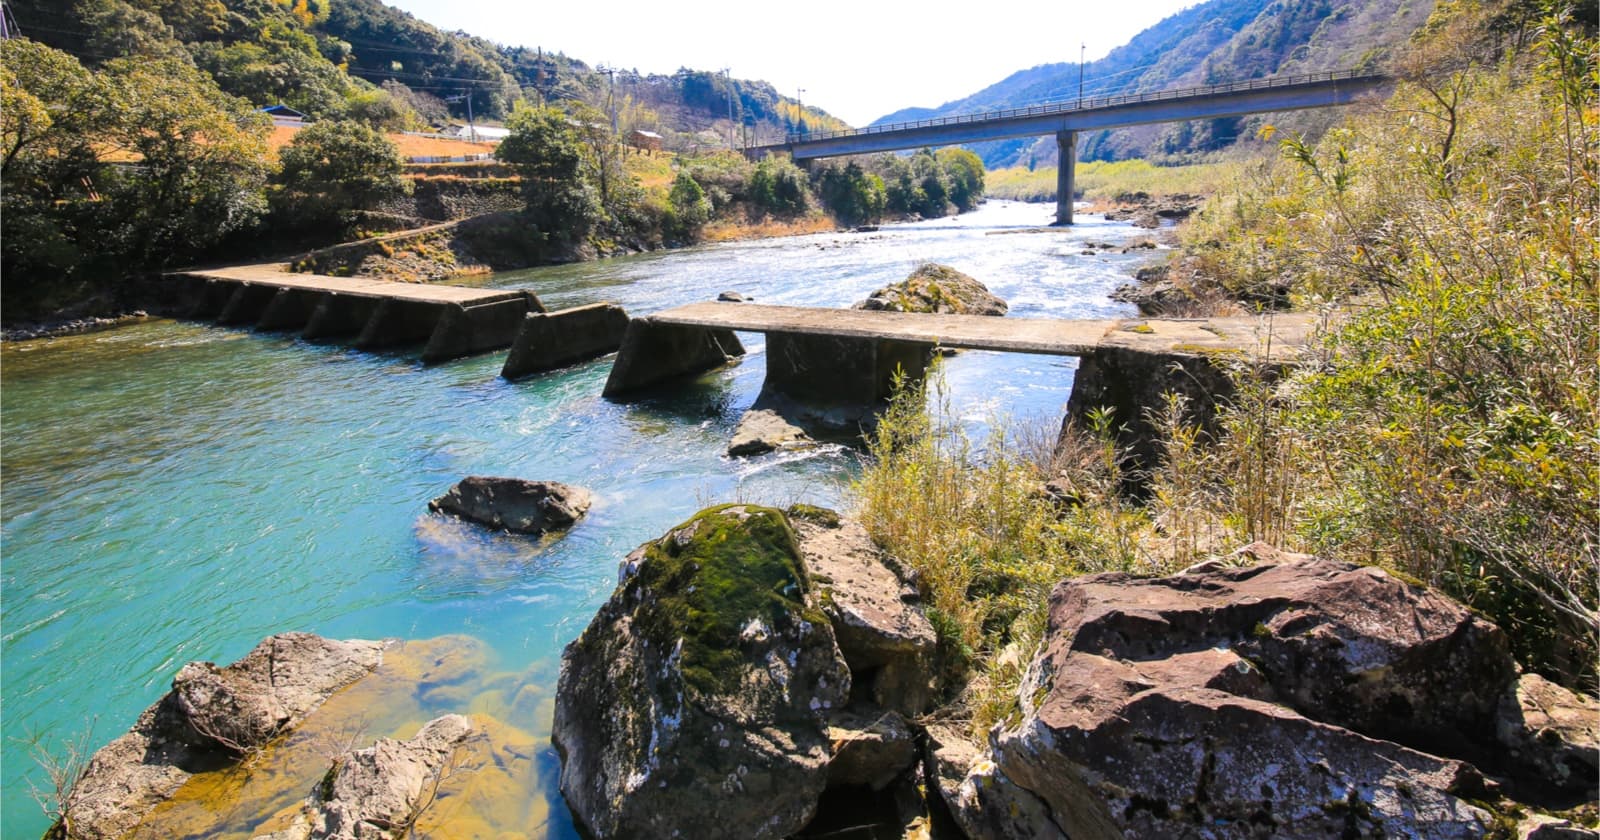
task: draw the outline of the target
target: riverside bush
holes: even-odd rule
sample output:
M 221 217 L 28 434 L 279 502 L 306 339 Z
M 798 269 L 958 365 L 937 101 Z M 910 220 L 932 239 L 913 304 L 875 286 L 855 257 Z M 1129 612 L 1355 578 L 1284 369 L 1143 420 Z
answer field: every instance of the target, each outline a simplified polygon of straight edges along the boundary
M 1283 541 L 1329 556 L 1388 565 L 1441 588 L 1489 616 L 1507 630 L 1521 664 L 1573 686 L 1594 686 L 1600 560 L 1600 408 L 1597 219 L 1600 215 L 1595 41 L 1562 19 L 1548 17 L 1521 39 L 1504 35 L 1507 12 L 1494 4 L 1443 4 L 1403 68 L 1407 75 L 1386 105 L 1355 117 L 1314 146 L 1292 136 L 1281 143 L 1282 160 L 1255 169 L 1186 235 L 1208 273 L 1231 294 L 1249 299 L 1264 284 L 1284 285 L 1299 303 L 1335 302 L 1345 319 L 1327 334 L 1314 364 L 1285 383 L 1249 442 L 1280 467 L 1270 476 L 1241 474 L 1238 462 L 1221 466 L 1232 488 L 1212 510 L 1280 525 Z M 1440 53 L 1497 56 L 1487 67 L 1439 58 Z M 1249 432 L 1245 411 L 1225 426 Z M 1533 45 L 1527 52 L 1497 47 L 1521 40 Z M 1251 514 L 1245 489 L 1263 501 Z
M 1064 436 L 1049 458 L 1028 458 L 1003 426 L 977 454 L 939 398 L 924 415 L 920 390 L 898 397 L 871 441 L 871 458 L 857 486 L 861 516 L 880 545 L 916 568 L 951 648 L 969 654 L 966 703 L 976 734 L 1013 711 L 1016 687 L 1042 633 L 1048 589 L 1065 576 L 1109 569 L 1163 573 L 1257 540 L 1357 563 L 1378 564 L 1449 593 L 1502 626 L 1521 665 L 1574 688 L 1594 692 L 1600 621 L 1600 263 L 1600 59 L 1592 36 L 1553 15 L 1518 35 L 1505 5 L 1441 3 L 1392 98 L 1312 144 L 1288 137 L 1278 160 L 1249 165 L 1185 236 L 1207 276 L 1231 295 L 1248 299 L 1283 287 L 1300 306 L 1329 304 L 1330 323 L 1306 365 L 1275 382 L 1243 359 L 1215 440 L 1180 422 L 1181 402 L 1157 413 L 1167 436 L 1165 462 L 1148 477 L 1148 502 L 1134 503 L 1119 495 L 1121 458 L 1103 421 Z M 1053 476 L 1061 503 L 1034 489 Z M 1458 60 L 1473 55 L 1495 57 L 1487 65 Z
M 877 544 L 916 571 L 939 641 L 944 684 L 969 686 L 961 702 L 971 714 L 974 737 L 1008 714 L 1015 704 L 1015 689 L 1045 629 L 1049 591 L 1067 576 L 1109 570 L 1153 572 L 1163 568 L 1141 548 L 1152 527 L 1146 514 L 1119 496 L 1121 458 L 1104 417 L 1094 428 L 1069 436 L 1069 446 L 1039 445 L 1040 435 L 1006 421 L 993 423 L 985 447 L 976 450 L 951 406 L 937 362 L 923 383 L 902 383 L 868 441 L 869 460 L 853 488 L 857 513 Z M 1053 477 L 1071 503 L 1052 498 L 1043 487 Z

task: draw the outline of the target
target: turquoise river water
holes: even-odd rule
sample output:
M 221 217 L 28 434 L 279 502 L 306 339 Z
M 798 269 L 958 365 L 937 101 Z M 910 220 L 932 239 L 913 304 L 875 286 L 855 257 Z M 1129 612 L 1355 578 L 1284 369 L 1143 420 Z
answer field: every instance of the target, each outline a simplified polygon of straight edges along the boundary
M 756 397 L 764 367 L 761 335 L 744 335 L 749 357 L 669 394 L 623 405 L 600 398 L 610 358 L 512 383 L 499 378 L 500 352 L 425 368 L 402 353 L 366 353 L 280 335 L 160 319 L 110 332 L 5 346 L 0 352 L 0 618 L 1 836 L 36 838 L 49 824 L 28 792 L 46 781 L 26 742 L 38 739 L 57 754 L 86 730 L 91 749 L 121 734 L 188 660 L 232 662 L 272 632 L 306 630 L 341 638 L 470 636 L 482 642 L 495 672 L 517 674 L 535 694 L 552 690 L 560 653 L 611 591 L 622 555 L 710 504 L 731 500 L 845 506 L 858 455 L 839 446 L 735 460 L 723 454 L 738 418 Z M 877 233 L 839 233 L 721 245 L 491 276 L 485 284 L 534 289 L 551 309 L 612 300 L 637 316 L 734 289 L 769 304 L 846 306 L 931 259 L 976 276 L 1012 305 L 1010 317 L 1108 317 L 1132 312 L 1106 297 L 1149 253 L 1082 255 L 1086 243 L 1130 241 L 1146 232 L 1091 216 L 1069 231 L 1000 233 L 1047 223 L 1050 207 L 993 202 L 963 217 L 884 227 Z M 426 502 L 469 473 L 561 480 L 591 488 L 598 500 L 588 517 L 559 541 L 485 533 L 426 511 Z M 994 416 L 1060 418 L 1075 362 L 1064 358 L 967 352 L 950 360 L 946 373 L 957 409 L 978 428 Z M 549 803 L 527 837 L 575 837 L 554 783 L 555 758 L 542 739 L 539 781 L 526 795 Z M 547 703 L 511 722 L 531 733 L 548 733 Z M 456 711 L 462 700 L 441 695 L 428 712 Z

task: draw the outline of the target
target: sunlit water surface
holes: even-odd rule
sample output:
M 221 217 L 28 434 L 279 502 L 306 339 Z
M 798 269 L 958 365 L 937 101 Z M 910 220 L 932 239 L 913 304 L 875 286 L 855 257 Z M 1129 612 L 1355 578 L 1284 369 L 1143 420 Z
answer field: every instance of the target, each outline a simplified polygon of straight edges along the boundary
M 740 415 L 756 398 L 764 368 L 762 336 L 743 335 L 750 356 L 669 393 L 625 405 L 600 398 L 610 358 L 514 383 L 501 380 L 499 352 L 425 368 L 403 353 L 374 353 L 195 323 L 156 321 L 104 333 L 6 346 L 0 352 L 0 573 L 0 683 L 4 838 L 37 837 L 48 825 L 28 791 L 46 783 L 25 742 L 41 738 L 55 751 L 87 729 L 92 749 L 123 732 L 188 660 L 232 662 L 272 632 L 305 630 L 340 638 L 396 637 L 449 648 L 460 666 L 448 689 L 390 699 L 383 711 L 329 724 L 346 738 L 407 737 L 429 716 L 452 711 L 489 715 L 507 728 L 526 766 L 489 792 L 462 793 L 434 816 L 470 811 L 468 801 L 490 802 L 515 824 L 436 826 L 429 836 L 471 836 L 487 830 L 556 838 L 576 837 L 556 788 L 557 761 L 547 741 L 558 656 L 612 589 L 620 557 L 711 503 L 731 500 L 845 506 L 858 455 L 837 447 L 735 460 L 723 453 Z M 612 300 L 638 316 L 734 289 L 770 305 L 846 306 L 931 259 L 972 274 L 1011 304 L 1010 317 L 1107 317 L 1131 311 L 1106 297 L 1149 253 L 1082 255 L 1086 243 L 1124 243 L 1146 232 L 1089 216 L 1069 232 L 997 234 L 1047 223 L 1051 207 L 993 202 L 966 216 L 846 233 L 730 244 L 492 276 L 487 285 L 534 289 L 551 309 Z M 427 502 L 469 473 L 552 479 L 589 487 L 597 500 L 588 517 L 562 539 L 545 541 L 485 532 L 425 511 Z M 957 410 L 978 430 L 995 417 L 1058 423 L 1072 380 L 1072 359 L 967 351 L 948 362 L 947 375 Z M 218 824 L 193 823 L 192 836 L 251 831 L 268 815 L 240 807 Z M 297 779 L 284 783 L 296 799 L 310 788 Z M 216 810 L 197 787 L 195 811 Z

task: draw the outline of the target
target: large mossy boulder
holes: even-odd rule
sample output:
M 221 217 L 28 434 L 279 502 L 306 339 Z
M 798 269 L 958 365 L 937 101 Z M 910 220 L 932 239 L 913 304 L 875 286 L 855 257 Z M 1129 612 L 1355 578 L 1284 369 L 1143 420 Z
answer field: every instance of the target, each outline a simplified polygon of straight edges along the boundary
M 1003 316 L 1008 310 L 1008 303 L 991 293 L 981 282 L 949 266 L 930 262 L 919 266 L 903 281 L 878 289 L 869 298 L 854 305 L 855 309 L 878 311 Z
M 634 552 L 624 561 L 620 584 L 586 629 L 564 652 L 552 736 L 562 760 L 561 790 L 579 823 L 595 837 L 777 838 L 793 834 L 811 819 L 828 778 L 828 716 L 848 699 L 851 681 L 827 617 L 806 603 L 808 582 L 794 535 L 782 511 L 749 505 L 712 507 Z
M 1474 762 L 1495 752 L 1497 710 L 1516 673 L 1502 631 L 1439 594 L 1368 567 L 1312 559 L 1242 568 L 1208 569 L 1156 580 L 1111 573 L 1062 582 L 1051 595 L 1047 637 L 1018 692 L 1018 714 L 991 733 L 990 756 L 973 764 L 965 797 L 953 797 L 952 809 L 973 811 L 968 824 L 985 822 L 972 788 L 1002 784 L 1020 789 L 987 801 L 1042 801 L 1040 832 L 1061 831 L 1074 838 L 1203 836 L 1208 827 L 1217 837 L 1486 836 L 1496 819 L 1475 802 L 1493 797 Z

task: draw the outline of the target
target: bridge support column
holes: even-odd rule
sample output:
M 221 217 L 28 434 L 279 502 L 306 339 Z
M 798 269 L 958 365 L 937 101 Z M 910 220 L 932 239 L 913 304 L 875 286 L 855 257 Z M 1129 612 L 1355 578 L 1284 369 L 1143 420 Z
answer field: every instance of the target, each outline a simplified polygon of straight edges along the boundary
M 931 355 L 932 346 L 918 343 L 772 332 L 767 335 L 767 374 L 763 389 L 776 392 L 799 402 L 820 405 L 852 405 L 872 411 L 892 397 L 896 370 L 903 372 L 908 381 L 914 382 L 922 378 Z
M 636 390 L 674 379 L 701 373 L 723 365 L 746 353 L 733 331 L 726 330 L 656 323 L 647 317 L 630 319 L 603 392 L 604 397 L 615 398 Z
M 421 354 L 422 363 L 431 364 L 477 353 L 506 348 L 512 345 L 526 315 L 531 311 L 543 312 L 545 308 L 531 292 L 524 292 L 518 297 L 467 306 L 456 304 L 445 307 Z
M 502 378 L 511 379 L 528 374 L 552 370 L 617 351 L 621 346 L 629 320 L 624 308 L 614 304 L 600 303 L 548 313 L 530 313 L 526 315 L 501 371 Z
M 1073 205 L 1075 190 L 1075 175 L 1077 131 L 1069 130 L 1056 132 L 1059 159 L 1058 168 L 1056 225 L 1068 226 L 1073 224 Z

